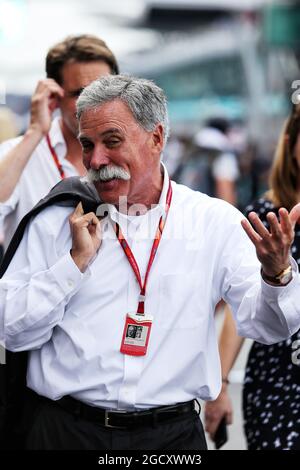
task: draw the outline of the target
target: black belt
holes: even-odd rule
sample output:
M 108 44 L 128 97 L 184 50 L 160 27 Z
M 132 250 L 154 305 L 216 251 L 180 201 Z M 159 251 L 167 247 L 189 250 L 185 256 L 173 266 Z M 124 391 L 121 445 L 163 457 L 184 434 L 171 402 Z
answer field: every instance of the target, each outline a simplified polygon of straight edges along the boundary
M 108 428 L 131 429 L 139 426 L 154 425 L 161 423 L 180 417 L 195 410 L 194 401 L 185 402 L 176 405 L 166 406 L 139 411 L 132 412 L 108 410 L 103 408 L 93 407 L 83 403 L 71 397 L 67 396 L 54 402 L 65 410 L 77 416 L 87 420 L 95 422 Z

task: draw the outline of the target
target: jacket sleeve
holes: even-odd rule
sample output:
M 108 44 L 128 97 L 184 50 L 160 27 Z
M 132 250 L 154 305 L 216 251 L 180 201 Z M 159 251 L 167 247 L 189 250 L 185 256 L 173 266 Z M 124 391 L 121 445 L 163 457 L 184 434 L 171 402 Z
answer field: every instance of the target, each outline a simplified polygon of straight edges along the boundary
M 46 219 L 42 213 L 30 222 L 25 232 L 22 240 L 5 274 L 0 281 L 0 340 L 4 341 L 5 347 L 9 350 L 14 351 L 29 350 L 39 348 L 50 339 L 54 328 L 63 318 L 66 306 L 70 298 L 78 291 L 84 278 L 89 275 L 88 270 L 83 275 L 72 259 L 68 249 L 65 254 L 61 254 L 57 248 L 55 235 L 47 224 Z

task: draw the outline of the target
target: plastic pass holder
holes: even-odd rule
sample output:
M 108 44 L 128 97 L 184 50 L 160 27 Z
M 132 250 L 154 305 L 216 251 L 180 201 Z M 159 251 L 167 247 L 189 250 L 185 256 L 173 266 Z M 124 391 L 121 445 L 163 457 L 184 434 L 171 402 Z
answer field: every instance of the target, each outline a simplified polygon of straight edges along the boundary
M 126 317 L 121 346 L 120 352 L 127 355 L 138 356 L 142 356 L 146 355 L 149 341 L 153 318 L 152 316 L 144 314 L 143 315 L 135 313 L 128 313 Z

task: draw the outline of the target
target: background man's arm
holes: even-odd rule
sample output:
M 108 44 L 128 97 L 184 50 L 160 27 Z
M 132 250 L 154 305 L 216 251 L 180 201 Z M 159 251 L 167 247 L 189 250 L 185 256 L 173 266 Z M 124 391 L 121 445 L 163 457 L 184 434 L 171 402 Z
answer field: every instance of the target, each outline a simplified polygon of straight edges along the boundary
M 12 194 L 18 182 L 27 163 L 37 146 L 50 129 L 53 110 L 58 106 L 59 97 L 63 97 L 63 90 L 53 79 L 47 79 L 39 82 L 31 101 L 31 118 L 29 127 L 21 141 L 4 156 L 0 162 L 0 202 L 6 202 Z
M 212 439 L 220 422 L 225 414 L 227 424 L 232 424 L 233 410 L 228 391 L 228 384 L 226 381 L 241 349 L 244 339 L 237 334 L 235 323 L 228 305 L 225 306 L 225 317 L 219 341 L 219 350 L 221 363 L 222 377 L 222 388 L 220 394 L 216 400 L 207 402 L 205 405 L 205 424 L 206 430 Z

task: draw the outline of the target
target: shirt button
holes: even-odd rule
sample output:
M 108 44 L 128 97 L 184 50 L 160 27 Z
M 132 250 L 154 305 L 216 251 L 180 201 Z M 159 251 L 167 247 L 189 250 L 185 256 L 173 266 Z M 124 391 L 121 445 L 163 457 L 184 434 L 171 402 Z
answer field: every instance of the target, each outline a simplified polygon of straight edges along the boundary
M 74 280 L 73 282 L 70 278 L 67 282 L 68 287 L 73 288 L 74 286 Z

